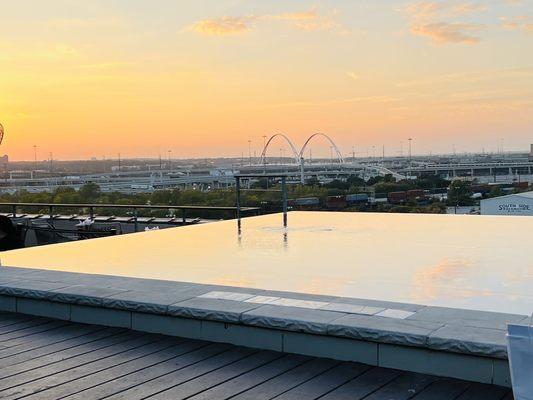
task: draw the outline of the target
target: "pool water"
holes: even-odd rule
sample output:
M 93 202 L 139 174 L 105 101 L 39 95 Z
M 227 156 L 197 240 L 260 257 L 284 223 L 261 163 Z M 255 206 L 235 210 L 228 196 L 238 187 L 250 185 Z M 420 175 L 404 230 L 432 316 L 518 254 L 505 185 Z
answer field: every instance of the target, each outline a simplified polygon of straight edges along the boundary
M 160 279 L 383 300 L 525 314 L 533 313 L 533 218 L 521 217 L 320 212 L 290 212 L 288 229 L 283 228 L 281 214 L 243 218 L 240 233 L 235 220 L 24 249 L 0 253 L 1 265 L 101 274 Z

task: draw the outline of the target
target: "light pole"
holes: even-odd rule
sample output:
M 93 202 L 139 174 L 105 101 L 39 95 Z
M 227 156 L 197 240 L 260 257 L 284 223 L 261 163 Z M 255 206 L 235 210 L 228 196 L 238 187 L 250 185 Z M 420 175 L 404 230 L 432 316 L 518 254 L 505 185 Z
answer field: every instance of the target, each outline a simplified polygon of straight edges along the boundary
M 171 171 L 171 150 L 166 151 L 168 152 L 168 163 L 169 171 Z
M 411 177 L 412 169 L 412 146 L 411 148 L 412 142 L 412 138 L 408 138 L 409 146 L 409 177 Z
M 34 153 L 34 161 L 36 165 L 37 162 L 37 145 L 33 145 Z
M 249 156 L 249 164 L 251 167 L 252 163 L 251 148 L 251 140 L 248 140 L 248 144 Z
M 267 136 L 265 135 L 263 135 L 263 149 L 261 155 L 262 153 L 262 159 L 263 165 L 266 165 L 266 140 Z M 266 173 L 266 168 L 265 171 Z

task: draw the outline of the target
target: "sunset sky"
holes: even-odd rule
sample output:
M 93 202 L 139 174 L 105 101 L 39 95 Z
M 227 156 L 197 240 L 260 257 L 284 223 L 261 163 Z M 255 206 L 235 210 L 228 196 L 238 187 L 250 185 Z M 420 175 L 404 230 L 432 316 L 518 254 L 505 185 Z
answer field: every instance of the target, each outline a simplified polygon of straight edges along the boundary
M 157 156 L 171 150 L 173 157 L 239 156 L 248 152 L 248 139 L 259 154 L 264 135 L 280 132 L 290 136 L 298 147 L 314 132 L 328 133 L 345 153 L 351 153 L 353 145 L 361 156 L 374 146 L 390 155 L 399 153 L 401 142 L 413 137 L 413 153 L 439 153 L 456 151 L 495 151 L 503 139 L 505 150 L 526 150 L 533 141 L 533 0 L 434 1 L 352 0 L 286 1 L 244 0 L 2 0 L 0 30 L 0 121 L 7 131 L 0 153 L 8 153 L 13 160 L 33 159 L 33 145 L 38 145 L 38 159 L 45 159 L 51 151 L 56 159 L 116 157 Z M 318 140 L 313 145 L 313 154 L 329 154 L 329 145 Z M 277 155 L 282 143 L 272 148 Z

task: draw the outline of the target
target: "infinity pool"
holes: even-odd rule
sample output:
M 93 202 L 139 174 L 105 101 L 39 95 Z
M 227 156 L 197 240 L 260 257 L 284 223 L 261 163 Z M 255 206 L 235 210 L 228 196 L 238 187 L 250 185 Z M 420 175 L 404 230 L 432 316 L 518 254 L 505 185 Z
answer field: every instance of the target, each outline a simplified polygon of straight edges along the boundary
M 0 253 L 1 265 L 101 274 L 160 279 L 363 298 L 525 314 L 533 312 L 533 217 L 515 217 L 310 212 L 290 212 L 288 229 L 282 228 L 282 217 L 278 214 L 243 219 L 240 234 L 235 220 L 32 248 Z

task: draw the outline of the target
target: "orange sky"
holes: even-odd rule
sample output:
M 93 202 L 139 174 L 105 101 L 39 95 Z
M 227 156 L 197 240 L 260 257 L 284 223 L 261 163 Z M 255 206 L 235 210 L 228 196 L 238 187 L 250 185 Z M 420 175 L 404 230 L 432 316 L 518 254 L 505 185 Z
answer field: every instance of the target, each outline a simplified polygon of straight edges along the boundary
M 156 7 L 147 0 L 86 1 L 78 0 L 20 0 L 3 5 L 0 29 L 0 121 L 7 129 L 2 151 L 15 159 L 33 159 L 33 145 L 37 145 L 39 159 L 46 159 L 51 151 L 57 159 L 116 157 L 156 156 L 170 149 L 174 157 L 238 156 L 248 151 L 248 139 L 259 154 L 263 136 L 283 131 L 300 147 L 307 136 L 318 131 L 328 133 L 345 153 L 351 153 L 353 145 L 361 156 L 385 144 L 386 154 L 398 154 L 401 142 L 412 136 L 414 153 L 462 151 L 495 151 L 503 137 L 506 150 L 525 150 L 533 140 L 533 51 L 533 7 L 532 0 L 490 0 L 478 3 L 459 1 L 303 1 L 279 2 L 220 0 L 186 1 L 160 0 Z M 312 154 L 329 154 L 329 145 L 316 141 Z

